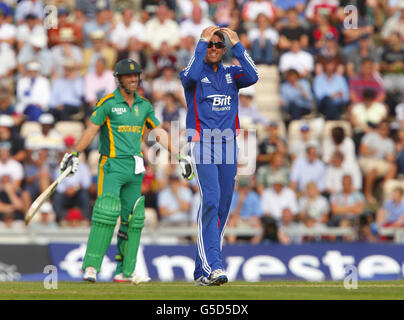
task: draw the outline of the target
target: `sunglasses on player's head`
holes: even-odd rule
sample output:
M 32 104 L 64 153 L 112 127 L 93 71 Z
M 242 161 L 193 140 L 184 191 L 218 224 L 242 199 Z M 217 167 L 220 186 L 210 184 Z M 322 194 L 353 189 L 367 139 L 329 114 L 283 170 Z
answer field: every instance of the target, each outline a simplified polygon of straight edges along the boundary
M 225 44 L 222 42 L 214 42 L 210 41 L 208 44 L 208 48 L 212 48 L 214 46 L 219 49 L 221 49 L 225 47 Z

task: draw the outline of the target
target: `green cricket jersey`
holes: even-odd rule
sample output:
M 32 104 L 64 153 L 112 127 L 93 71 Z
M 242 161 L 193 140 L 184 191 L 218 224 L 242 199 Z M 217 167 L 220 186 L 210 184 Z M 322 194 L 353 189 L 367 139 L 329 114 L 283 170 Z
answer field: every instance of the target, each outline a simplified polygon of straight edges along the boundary
M 95 107 L 90 120 L 94 123 L 100 126 L 99 147 L 100 154 L 112 158 L 127 157 L 137 155 L 141 155 L 141 144 L 145 127 L 146 125 L 150 130 L 161 124 L 155 115 L 154 110 L 150 102 L 136 93 L 133 105 L 129 106 L 117 88 L 115 91 L 99 100 Z

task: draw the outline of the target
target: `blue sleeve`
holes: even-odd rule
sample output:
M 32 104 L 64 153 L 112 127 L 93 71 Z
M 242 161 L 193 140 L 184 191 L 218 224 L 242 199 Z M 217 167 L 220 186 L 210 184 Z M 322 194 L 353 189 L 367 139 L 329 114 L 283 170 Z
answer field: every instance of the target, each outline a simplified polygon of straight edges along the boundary
M 240 41 L 232 47 L 232 52 L 235 58 L 240 62 L 241 66 L 232 66 L 232 75 L 236 82 L 239 88 L 247 87 L 252 85 L 258 81 L 258 71 L 256 66 L 254 62 L 245 49 Z
M 198 80 L 202 71 L 203 67 L 203 62 L 206 55 L 208 43 L 207 42 L 199 41 L 196 48 L 195 53 L 191 58 L 186 68 L 183 69 L 180 73 L 180 77 L 182 84 L 184 88 L 188 88 L 194 85 Z
M 323 85 L 324 81 L 321 81 L 324 79 L 322 79 L 318 76 L 317 75 L 314 79 L 313 84 L 313 89 L 315 96 L 317 100 L 321 100 L 324 96 L 326 96 Z

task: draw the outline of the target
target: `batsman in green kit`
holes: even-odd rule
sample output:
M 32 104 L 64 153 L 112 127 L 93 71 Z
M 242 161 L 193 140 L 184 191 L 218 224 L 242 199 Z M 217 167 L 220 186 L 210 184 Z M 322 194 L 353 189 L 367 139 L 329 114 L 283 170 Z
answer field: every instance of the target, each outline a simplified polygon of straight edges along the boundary
M 121 218 L 117 241 L 117 266 L 114 277 L 115 282 L 139 282 L 143 279 L 137 279 L 134 273 L 141 234 L 145 221 L 144 198 L 141 194 L 141 188 L 145 172 L 141 147 L 142 138 L 146 129 L 154 129 L 159 142 L 172 153 L 178 154 L 177 150 L 172 146 L 169 138 L 165 131 L 159 127 L 159 121 L 155 116 L 154 110 L 150 102 L 136 93 L 140 82 L 141 67 L 133 60 L 125 59 L 117 63 L 114 73 L 118 87 L 114 92 L 107 95 L 98 102 L 91 116 L 90 123 L 75 147 L 75 152 L 65 154 L 61 164 L 62 171 L 71 165 L 73 174 L 77 170 L 79 153 L 85 150 L 99 131 L 99 150 L 100 156 L 98 172 L 97 197 L 94 205 L 91 224 L 91 229 L 83 262 L 84 280 L 94 282 L 99 271 L 105 254 L 110 245 L 118 217 Z

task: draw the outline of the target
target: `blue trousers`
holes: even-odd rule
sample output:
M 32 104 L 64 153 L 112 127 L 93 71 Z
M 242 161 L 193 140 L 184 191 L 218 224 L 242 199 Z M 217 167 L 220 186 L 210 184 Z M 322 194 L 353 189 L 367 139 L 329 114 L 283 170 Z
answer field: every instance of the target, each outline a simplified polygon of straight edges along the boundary
M 208 277 L 213 270 L 218 269 L 223 269 L 222 254 L 222 244 L 224 232 L 228 217 L 234 189 L 235 179 L 237 171 L 237 150 L 236 139 L 229 142 L 221 144 L 211 144 L 195 142 L 191 142 L 191 154 L 194 164 L 195 177 L 197 181 L 201 198 L 197 219 L 197 249 L 195 263 L 194 280 L 203 275 Z

